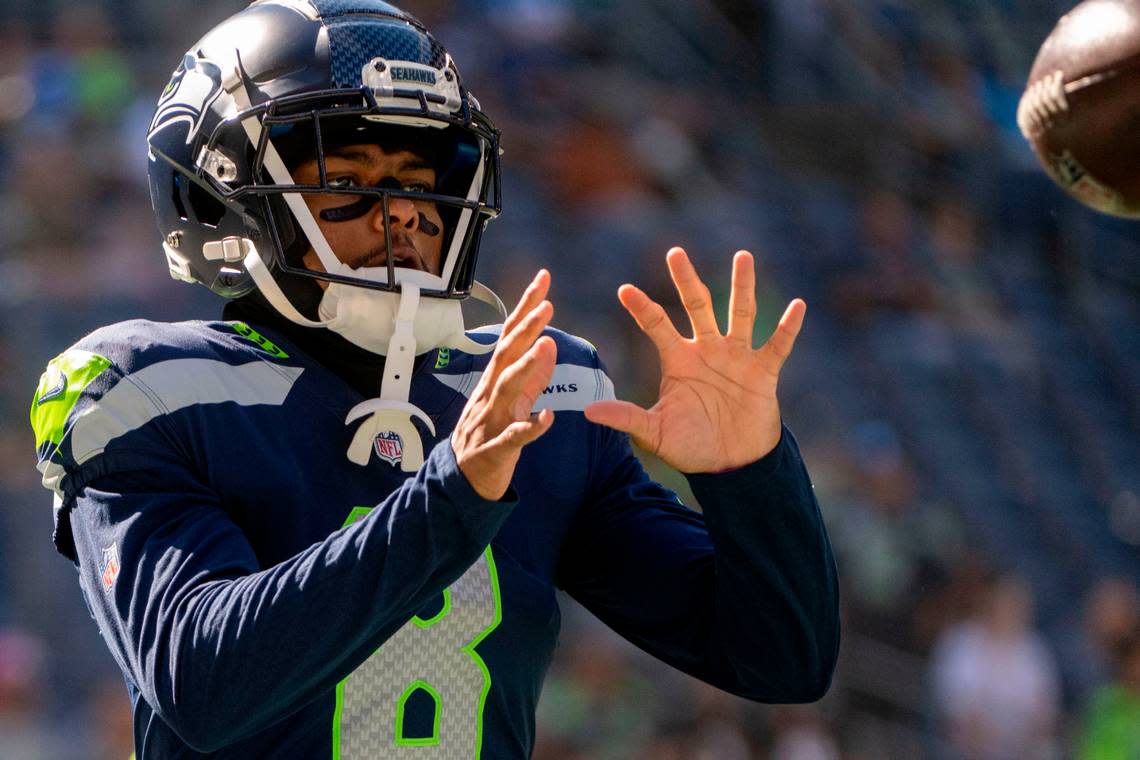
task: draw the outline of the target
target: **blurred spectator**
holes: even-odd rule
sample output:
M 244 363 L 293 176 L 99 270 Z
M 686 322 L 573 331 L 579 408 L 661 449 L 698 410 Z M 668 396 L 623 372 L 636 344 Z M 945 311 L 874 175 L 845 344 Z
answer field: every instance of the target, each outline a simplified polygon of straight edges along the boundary
M 103 8 L 98 3 L 71 7 L 56 17 L 51 34 L 52 44 L 33 58 L 32 79 L 35 91 L 35 107 L 30 116 L 38 129 L 62 134 L 71 129 L 92 129 L 113 122 L 132 95 L 133 87 L 130 67 L 117 43 L 117 32 Z
M 591 626 L 560 653 L 560 666 L 546 678 L 538 713 L 542 728 L 535 751 L 535 757 L 551 760 L 574 757 L 579 753 L 597 760 L 630 758 L 637 744 L 650 734 L 656 715 L 656 696 L 646 680 L 637 672 L 629 658 L 630 647 L 610 633 Z
M 769 760 L 840 760 L 841 756 L 838 744 L 832 736 L 823 717 L 815 706 L 805 705 L 780 706 L 773 710 L 772 723 L 775 737 L 769 756 Z
M 56 760 L 65 752 L 57 732 L 42 712 L 42 695 L 46 686 L 44 667 L 45 652 L 42 642 L 20 629 L 0 629 L 0 757 L 24 760 Z
M 1118 643 L 1114 665 L 1115 680 L 1099 689 L 1093 698 L 1084 721 L 1077 754 L 1079 760 L 1133 760 L 1140 756 L 1140 626 L 1136 626 Z
M 130 703 L 121 678 L 111 676 L 100 680 L 93 687 L 87 702 L 85 719 L 90 735 L 86 743 L 86 756 L 90 760 L 124 760 L 133 756 L 134 746 Z
M 919 650 L 929 655 L 948 629 L 975 615 L 981 602 L 985 598 L 993 572 L 989 561 L 974 547 L 969 547 L 965 554 L 950 565 L 946 577 L 936 577 L 924 583 L 911 623 L 914 639 Z
M 912 619 L 922 595 L 920 581 L 934 573 L 944 576 L 965 553 L 963 531 L 954 517 L 935 504 L 921 502 L 918 496 L 916 475 L 893 427 L 881 420 L 863 422 L 853 430 L 851 449 L 854 471 L 845 493 L 831 500 L 826 513 L 854 626 L 860 631 L 909 649 L 915 646 L 908 627 L 897 624 L 900 619 Z
M 999 301 L 991 280 L 983 266 L 983 230 L 977 209 L 963 199 L 957 198 L 950 191 L 942 193 L 934 199 L 928 212 L 926 226 L 934 271 L 937 280 L 940 304 L 948 320 L 980 333 L 988 332 L 1001 317 Z
M 843 315 L 862 322 L 872 320 L 876 315 L 897 314 L 916 314 L 933 310 L 936 304 L 936 286 L 916 257 L 919 241 L 915 213 L 907 199 L 899 193 L 884 189 L 877 189 L 864 196 L 860 206 L 859 240 L 849 256 L 846 272 L 835 273 L 832 295 L 834 307 Z
M 978 616 L 949 628 L 935 647 L 931 664 L 934 704 L 943 735 L 957 754 L 970 760 L 1033 760 L 1055 757 L 1059 688 L 1053 656 L 1033 629 L 1033 597 L 1028 585 L 1020 578 L 1008 576 L 995 581 L 987 591 Z
M 745 731 L 741 700 L 704 683 L 689 679 L 687 683 L 694 697 L 693 722 L 688 731 L 688 744 L 685 756 L 694 760 L 747 760 L 751 755 L 750 743 Z
M 971 65 L 961 41 L 948 37 L 954 33 L 950 24 L 942 23 L 920 47 L 921 65 L 912 70 L 909 86 L 912 102 L 904 117 L 911 134 L 911 143 L 917 151 L 922 162 L 922 175 L 926 180 L 948 178 L 969 182 L 978 190 L 978 174 L 974 168 L 981 159 L 976 148 L 986 140 L 991 127 L 984 114 L 983 81 Z M 942 13 L 941 18 L 945 23 L 949 14 Z
M 1133 581 L 1125 578 L 1109 577 L 1100 580 L 1087 594 L 1080 619 L 1069 621 L 1062 632 L 1061 640 L 1062 666 L 1067 704 L 1074 706 L 1085 706 L 1094 692 L 1113 678 L 1116 661 L 1121 644 L 1140 627 L 1140 592 Z
M 56 44 L 55 52 L 71 70 L 70 74 L 73 98 L 84 127 L 114 121 L 132 95 L 133 87 L 130 68 L 117 44 L 117 31 L 104 9 L 96 5 L 79 5 L 58 16 L 54 31 Z
M 1040 367 L 1034 347 L 1009 317 L 987 259 L 985 223 L 977 205 L 950 188 L 937 193 L 926 214 L 927 246 L 931 257 L 932 275 L 936 284 L 940 322 L 954 332 L 959 363 L 981 363 L 1007 375 L 1023 388 L 1031 387 Z

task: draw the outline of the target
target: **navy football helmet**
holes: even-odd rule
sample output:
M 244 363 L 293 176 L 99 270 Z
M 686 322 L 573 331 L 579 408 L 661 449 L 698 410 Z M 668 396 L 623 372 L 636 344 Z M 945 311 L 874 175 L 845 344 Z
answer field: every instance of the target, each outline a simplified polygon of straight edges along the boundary
M 406 272 L 389 256 L 385 272 L 365 277 L 338 271 L 334 255 L 304 202 L 303 193 L 342 193 L 346 198 L 344 218 L 352 218 L 396 196 L 435 202 L 445 226 L 439 276 L 415 277 L 424 297 L 459 299 L 472 293 L 477 252 L 485 224 L 499 213 L 499 133 L 465 87 L 449 54 L 417 19 L 382 0 L 260 0 L 218 25 L 187 52 L 161 97 L 148 135 L 150 191 L 171 275 L 180 280 L 200 283 L 226 298 L 238 298 L 259 288 L 281 313 L 311 316 L 320 293 L 316 279 L 396 292 Z M 327 183 L 323 152 L 331 144 L 345 141 L 412 144 L 435 165 L 437 182 L 431 194 L 397 187 L 344 187 Z M 321 182 L 309 185 L 295 184 L 289 171 L 299 158 L 317 159 Z M 313 271 L 301 265 L 301 256 L 312 246 L 327 271 Z

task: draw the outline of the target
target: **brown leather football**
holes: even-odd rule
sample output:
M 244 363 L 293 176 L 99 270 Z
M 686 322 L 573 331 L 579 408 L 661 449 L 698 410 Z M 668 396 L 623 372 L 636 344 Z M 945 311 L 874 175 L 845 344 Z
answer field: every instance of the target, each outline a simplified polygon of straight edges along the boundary
M 1051 178 L 1080 202 L 1102 213 L 1140 219 L 1140 0 L 1086 0 L 1062 17 L 1040 48 L 1018 108 L 1018 125 Z

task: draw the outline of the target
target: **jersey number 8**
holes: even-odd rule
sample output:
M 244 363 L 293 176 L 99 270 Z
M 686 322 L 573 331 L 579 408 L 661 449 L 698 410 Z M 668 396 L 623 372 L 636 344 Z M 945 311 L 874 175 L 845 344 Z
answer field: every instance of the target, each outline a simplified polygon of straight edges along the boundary
M 491 674 L 475 649 L 501 622 L 501 606 L 498 579 L 491 547 L 443 594 L 443 608 L 429 619 L 414 617 L 337 686 L 332 740 L 334 760 L 356 760 L 360 758 L 414 758 L 418 760 L 469 760 L 480 757 L 483 729 L 483 709 L 491 684 Z M 433 705 L 430 731 L 411 731 L 406 709 L 412 699 L 424 706 L 426 698 Z M 354 508 L 345 526 L 365 516 L 371 508 Z

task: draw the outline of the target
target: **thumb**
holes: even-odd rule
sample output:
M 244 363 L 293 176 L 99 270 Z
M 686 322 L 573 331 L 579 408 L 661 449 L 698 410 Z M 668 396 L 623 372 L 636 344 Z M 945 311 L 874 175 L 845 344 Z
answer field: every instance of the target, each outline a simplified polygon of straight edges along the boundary
M 617 400 L 596 401 L 585 407 L 584 414 L 588 420 L 629 434 L 638 446 L 655 453 L 657 448 L 654 442 L 657 437 L 653 431 L 653 425 L 649 412 L 633 403 Z

